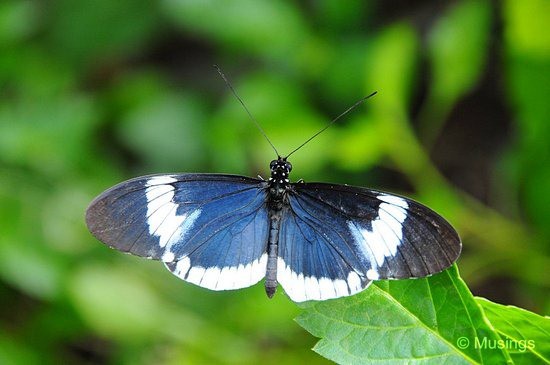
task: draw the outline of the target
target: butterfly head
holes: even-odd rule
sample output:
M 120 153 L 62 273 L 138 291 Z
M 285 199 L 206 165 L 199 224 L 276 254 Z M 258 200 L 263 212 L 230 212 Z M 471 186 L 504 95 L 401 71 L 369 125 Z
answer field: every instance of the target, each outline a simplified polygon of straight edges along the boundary
M 292 169 L 292 164 L 282 157 L 277 157 L 279 159 L 271 161 L 270 165 L 271 175 L 270 181 L 281 184 L 285 184 L 289 183 L 289 174 Z

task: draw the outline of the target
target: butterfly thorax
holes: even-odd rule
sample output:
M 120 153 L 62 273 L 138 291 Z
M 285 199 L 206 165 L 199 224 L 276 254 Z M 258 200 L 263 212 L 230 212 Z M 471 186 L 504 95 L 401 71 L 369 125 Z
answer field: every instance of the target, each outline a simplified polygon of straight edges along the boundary
M 291 163 L 280 157 L 276 160 L 272 160 L 270 164 L 271 176 L 268 181 L 269 183 L 269 206 L 276 211 L 280 211 L 282 209 L 286 202 L 287 191 L 290 185 L 289 180 L 289 174 L 292 169 Z

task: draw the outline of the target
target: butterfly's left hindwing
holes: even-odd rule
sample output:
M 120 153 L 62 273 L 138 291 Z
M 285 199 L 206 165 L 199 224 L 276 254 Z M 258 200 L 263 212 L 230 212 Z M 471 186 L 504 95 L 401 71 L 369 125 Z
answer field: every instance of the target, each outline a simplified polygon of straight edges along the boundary
M 290 298 L 296 301 L 329 299 L 352 294 L 362 290 L 373 280 L 423 277 L 445 270 L 456 260 L 461 250 L 461 242 L 456 232 L 444 219 L 428 208 L 407 198 L 357 187 L 317 183 L 293 183 L 289 198 L 290 207 L 283 214 L 279 244 L 278 279 Z
M 86 219 L 89 229 L 99 240 L 116 249 L 134 254 L 164 261 L 169 270 L 182 279 L 207 288 L 217 290 L 242 288 L 255 284 L 265 275 L 266 249 L 269 222 L 267 217 L 265 181 L 239 176 L 211 174 L 181 174 L 177 175 L 155 175 L 142 177 L 123 182 L 108 190 L 95 199 L 87 210 Z

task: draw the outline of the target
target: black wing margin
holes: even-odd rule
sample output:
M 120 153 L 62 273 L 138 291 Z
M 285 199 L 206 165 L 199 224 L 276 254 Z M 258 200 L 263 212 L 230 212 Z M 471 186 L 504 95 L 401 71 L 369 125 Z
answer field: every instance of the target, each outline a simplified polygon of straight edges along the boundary
M 410 199 L 387 193 L 352 186 L 318 183 L 293 183 L 289 200 L 290 206 L 283 217 L 279 247 L 278 279 L 290 298 L 296 301 L 329 299 L 356 293 L 367 287 L 372 280 L 387 279 L 418 278 L 437 273 L 449 267 L 460 256 L 461 242 L 457 233 L 447 221 L 430 209 Z

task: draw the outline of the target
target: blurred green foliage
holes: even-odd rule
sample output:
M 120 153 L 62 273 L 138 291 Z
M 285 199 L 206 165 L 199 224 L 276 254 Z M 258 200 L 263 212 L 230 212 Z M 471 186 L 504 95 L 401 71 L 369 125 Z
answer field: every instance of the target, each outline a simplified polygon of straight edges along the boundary
M 475 294 L 545 313 L 549 312 L 550 172 L 550 32 L 550 2 L 543 0 L 491 2 L 468 0 L 443 2 L 321 1 L 314 2 L 165 0 L 161 1 L 58 0 L 54 1 L 6 0 L 0 3 L 0 364 L 97 364 L 266 363 L 327 363 L 308 349 L 317 341 L 291 320 L 300 312 L 283 294 L 268 302 L 260 286 L 235 292 L 213 293 L 179 281 L 157 263 L 143 261 L 110 250 L 91 237 L 82 219 L 88 202 L 107 187 L 135 175 L 166 171 L 224 172 L 250 175 L 265 174 L 273 153 L 210 65 L 219 63 L 282 154 L 293 149 L 357 99 L 377 89 L 377 96 L 293 156 L 294 178 L 354 184 L 405 193 L 436 209 L 456 226 L 466 245 L 458 267 Z

